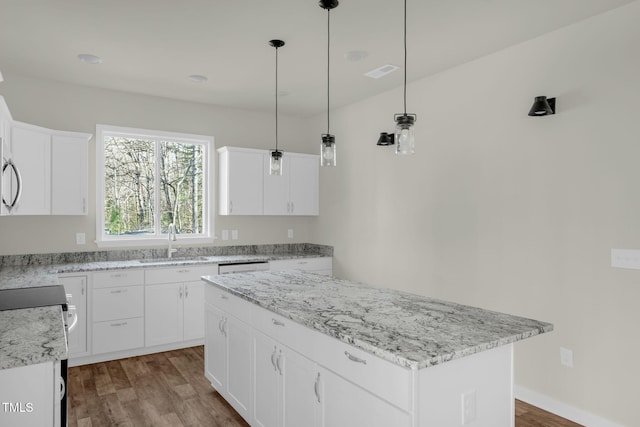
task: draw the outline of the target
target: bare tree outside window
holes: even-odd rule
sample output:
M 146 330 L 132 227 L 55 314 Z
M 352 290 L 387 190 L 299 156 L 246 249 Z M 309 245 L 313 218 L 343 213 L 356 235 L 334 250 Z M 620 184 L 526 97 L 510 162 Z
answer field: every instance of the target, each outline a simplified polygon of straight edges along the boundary
M 177 141 L 162 140 L 106 135 L 104 139 L 104 227 L 106 236 L 143 235 L 167 234 L 169 224 L 174 223 L 179 234 L 201 234 L 204 230 L 204 164 L 205 148 L 200 144 L 193 144 Z

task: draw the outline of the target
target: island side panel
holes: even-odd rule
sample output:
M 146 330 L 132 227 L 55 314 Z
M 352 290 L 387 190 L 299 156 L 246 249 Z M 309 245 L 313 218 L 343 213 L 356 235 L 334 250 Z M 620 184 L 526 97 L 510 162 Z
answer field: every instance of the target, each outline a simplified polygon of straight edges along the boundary
M 513 364 L 513 343 L 501 347 L 478 353 L 435 366 L 420 370 L 418 376 L 418 427 L 455 427 L 468 424 L 477 427 L 514 427 Z M 472 407 L 467 410 L 467 414 L 475 412 L 475 419 L 464 419 L 464 395 L 469 396 L 466 400 Z

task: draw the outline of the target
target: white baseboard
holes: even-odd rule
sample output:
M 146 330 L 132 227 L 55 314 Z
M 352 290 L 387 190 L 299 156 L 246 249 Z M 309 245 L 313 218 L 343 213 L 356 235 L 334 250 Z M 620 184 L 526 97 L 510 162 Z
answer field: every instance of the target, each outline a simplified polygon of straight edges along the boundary
M 548 396 L 525 388 L 514 384 L 514 394 L 515 398 L 530 404 L 569 420 L 588 427 L 624 427 L 624 426 L 570 405 L 554 399 Z

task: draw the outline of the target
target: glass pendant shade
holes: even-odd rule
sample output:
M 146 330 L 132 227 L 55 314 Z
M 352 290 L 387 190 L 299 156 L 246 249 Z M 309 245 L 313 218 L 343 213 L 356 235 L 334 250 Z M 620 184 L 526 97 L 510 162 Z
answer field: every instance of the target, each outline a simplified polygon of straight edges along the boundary
M 274 150 L 270 152 L 270 167 L 269 174 L 276 176 L 282 176 L 283 151 Z
M 321 166 L 336 166 L 336 151 L 335 136 L 328 134 L 322 134 L 321 153 Z
M 396 154 L 403 155 L 410 155 L 415 153 L 415 142 L 414 129 L 415 117 L 405 114 L 405 115 L 396 115 L 395 139 L 396 145 Z

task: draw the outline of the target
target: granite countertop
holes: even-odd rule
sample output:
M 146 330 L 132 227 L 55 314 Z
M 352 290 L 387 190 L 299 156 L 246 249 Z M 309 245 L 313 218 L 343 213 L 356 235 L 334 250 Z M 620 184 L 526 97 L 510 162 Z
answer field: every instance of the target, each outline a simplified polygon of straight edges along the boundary
M 52 361 L 63 360 L 68 358 L 62 310 L 60 306 L 50 306 L 34 308 L 0 311 L 0 370 Z
M 402 292 L 300 271 L 268 271 L 219 276 L 205 276 L 206 281 L 242 298 L 308 327 L 348 343 L 406 368 L 420 369 L 432 366 L 552 331 L 553 324 Z
M 232 263 L 329 256 L 302 250 L 296 251 L 297 247 L 292 247 L 292 252 L 275 251 L 273 245 L 263 246 L 240 247 L 241 254 L 210 255 L 196 250 L 185 253 L 184 258 L 179 255 L 170 260 L 160 259 L 155 262 L 140 262 L 136 259 L 106 260 L 112 253 L 89 254 L 85 253 L 26 255 L 10 256 L 11 260 L 0 265 L 0 290 L 59 285 L 58 274 L 136 268 L 163 267 L 190 265 L 225 264 Z M 68 358 L 61 308 L 57 306 L 38 308 L 0 311 L 0 369 L 15 367 L 55 360 L 62 360 Z M 136 257 L 140 259 L 152 259 L 159 254 L 166 254 L 166 251 L 142 251 L 125 251 L 114 253 L 113 256 Z M 245 252 L 256 249 L 261 250 L 273 251 L 278 253 L 254 254 Z

